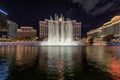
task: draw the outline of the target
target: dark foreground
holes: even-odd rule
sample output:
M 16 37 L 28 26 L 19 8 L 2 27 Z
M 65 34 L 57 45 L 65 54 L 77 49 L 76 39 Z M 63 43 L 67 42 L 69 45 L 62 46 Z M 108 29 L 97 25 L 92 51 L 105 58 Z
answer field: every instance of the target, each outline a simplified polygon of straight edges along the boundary
M 45 47 L 23 46 L 19 46 L 13 47 L 7 46 L 9 47 L 0 47 L 0 80 L 120 80 L 120 47 L 116 47 L 96 46 L 76 47 Z

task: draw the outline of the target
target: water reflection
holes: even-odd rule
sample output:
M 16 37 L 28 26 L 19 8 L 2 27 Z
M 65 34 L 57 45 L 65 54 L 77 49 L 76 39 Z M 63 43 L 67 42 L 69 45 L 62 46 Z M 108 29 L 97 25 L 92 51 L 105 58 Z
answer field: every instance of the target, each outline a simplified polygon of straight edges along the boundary
M 76 47 L 44 47 L 24 46 L 19 46 L 13 47 L 7 46 L 9 47 L 0 47 L 0 80 L 120 80 L 120 47 L 114 47 L 96 46 Z
M 60 80 L 64 80 L 65 69 L 71 69 L 73 65 L 73 61 L 72 57 L 73 53 L 72 55 L 73 51 L 73 47 L 46 47 L 48 48 L 44 47 L 41 47 L 40 50 L 41 51 L 40 55 L 39 59 L 40 57 L 39 65 L 42 65 L 43 63 L 43 62 L 47 64 L 47 68 L 46 66 L 47 70 L 46 68 L 47 74 L 47 79 L 54 80 L 58 80 L 56 79 Z M 44 54 L 44 58 L 43 56 Z M 46 59 L 45 57 L 46 55 Z
M 112 75 L 112 77 L 116 80 L 120 80 L 120 47 L 108 47 L 108 51 L 111 55 L 110 54 L 111 60 L 110 67 L 110 71 L 109 71 Z
M 8 47 L 10 46 L 6 47 L 0 47 L 0 80 L 6 80 L 10 73 L 10 69 L 8 69 L 12 66 L 11 65 L 13 59 L 12 54 L 13 56 L 15 52 L 14 51 L 14 47 Z M 8 53 L 9 53 L 9 54 L 8 55 Z
M 15 64 L 18 66 L 29 65 L 34 64 L 35 59 L 36 61 L 37 49 L 34 47 L 28 46 L 20 47 L 22 46 L 17 46 L 16 49 L 16 55 Z
M 85 68 L 88 70 L 88 74 L 91 73 L 90 76 L 94 77 L 95 80 L 99 79 L 104 80 L 113 80 L 113 78 L 112 78 L 110 73 L 109 73 L 110 59 L 110 54 L 107 53 L 107 50 L 105 46 L 87 46 L 86 49 L 86 62 L 87 60 L 86 64 L 84 63 L 86 66 Z
M 90 61 L 90 62 L 95 64 L 96 62 L 96 68 L 97 66 L 102 68 L 103 66 L 103 69 L 106 65 L 106 68 L 109 67 L 110 60 L 110 56 L 109 58 L 110 54 L 107 54 L 107 51 L 105 46 L 87 46 L 86 49 L 86 56 L 88 61 Z M 91 65 L 92 65 L 92 64 L 91 63 Z

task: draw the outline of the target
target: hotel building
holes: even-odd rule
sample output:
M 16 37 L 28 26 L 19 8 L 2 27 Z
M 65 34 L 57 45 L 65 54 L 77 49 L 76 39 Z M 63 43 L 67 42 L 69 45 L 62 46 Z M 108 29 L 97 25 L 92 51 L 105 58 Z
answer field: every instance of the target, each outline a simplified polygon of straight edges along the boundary
M 100 37 L 101 35 L 101 31 L 103 31 L 99 28 L 97 29 L 92 30 L 87 33 L 87 36 L 91 37 L 89 38 Z
M 37 33 L 36 29 L 33 29 L 33 27 L 23 26 L 19 29 L 17 29 L 17 37 L 23 37 L 23 38 L 27 37 L 31 37 L 31 39 L 36 39 L 37 35 Z
M 48 37 L 48 29 L 49 19 L 45 19 L 44 21 L 39 21 L 40 33 L 41 34 L 39 34 L 41 39 L 47 39 Z M 72 29 L 73 33 L 73 37 L 76 41 L 76 39 L 81 39 L 81 23 L 80 22 L 76 22 L 76 20 L 72 20 L 71 23 L 72 21 L 73 31 Z M 59 18 L 58 24 L 59 22 L 58 26 L 60 26 L 63 21 L 65 26 L 67 24 L 67 20 L 66 22 L 62 16 L 61 18 Z M 61 33 L 61 29 L 59 27 L 60 32 L 59 30 L 60 33 L 59 34 Z M 52 20 L 55 22 L 56 22 L 56 20 Z M 67 31 L 67 30 L 66 29 L 66 31 Z
M 7 20 L 8 32 L 8 36 L 9 38 L 13 38 L 17 36 L 17 34 L 18 24 L 10 20 Z
M 115 17 L 111 19 L 112 20 L 104 24 L 100 27 L 94 30 L 89 31 L 87 34 L 88 37 L 96 38 L 99 37 L 105 37 L 105 36 L 113 34 L 114 35 L 118 37 L 120 37 L 120 16 L 115 16 Z
M 0 13 L 0 37 L 4 37 L 2 38 L 7 37 L 8 32 L 7 21 L 7 17 L 4 15 Z
M 8 19 L 7 16 L 0 13 L 0 37 L 3 38 L 13 38 L 17 36 L 17 32 L 18 24 Z

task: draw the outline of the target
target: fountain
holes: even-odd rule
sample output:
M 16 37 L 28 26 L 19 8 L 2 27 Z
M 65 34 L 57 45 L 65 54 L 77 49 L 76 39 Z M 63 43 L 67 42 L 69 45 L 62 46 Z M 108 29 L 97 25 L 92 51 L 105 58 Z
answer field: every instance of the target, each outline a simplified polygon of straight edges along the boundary
M 61 14 L 61 18 L 58 18 L 57 14 L 56 16 L 55 14 L 55 19 L 54 21 L 52 17 L 51 16 L 49 21 L 48 19 L 48 40 L 47 41 L 43 41 L 38 44 L 38 45 L 45 46 L 80 46 L 84 45 L 84 42 L 80 41 L 74 41 L 73 36 L 73 25 L 71 20 L 69 19 L 68 19 L 65 21 L 63 16 Z

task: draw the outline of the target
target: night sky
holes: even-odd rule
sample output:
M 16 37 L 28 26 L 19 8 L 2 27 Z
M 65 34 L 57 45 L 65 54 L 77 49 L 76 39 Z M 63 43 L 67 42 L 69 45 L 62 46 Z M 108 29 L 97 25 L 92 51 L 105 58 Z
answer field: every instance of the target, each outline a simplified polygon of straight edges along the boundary
M 82 22 L 82 36 L 85 36 L 86 32 L 92 29 L 96 28 L 100 26 L 104 23 L 108 21 L 113 17 L 120 14 L 120 0 L 0 0 L 0 9 L 1 9 L 9 14 L 8 15 L 7 17 L 11 20 L 15 21 L 20 26 L 32 26 L 37 29 L 39 28 L 39 22 L 40 20 L 44 20 L 45 18 L 49 18 L 50 14 L 51 16 L 55 16 L 53 15 L 56 14 L 60 15 L 61 13 L 65 16 L 63 17 L 74 19 L 80 22 Z

